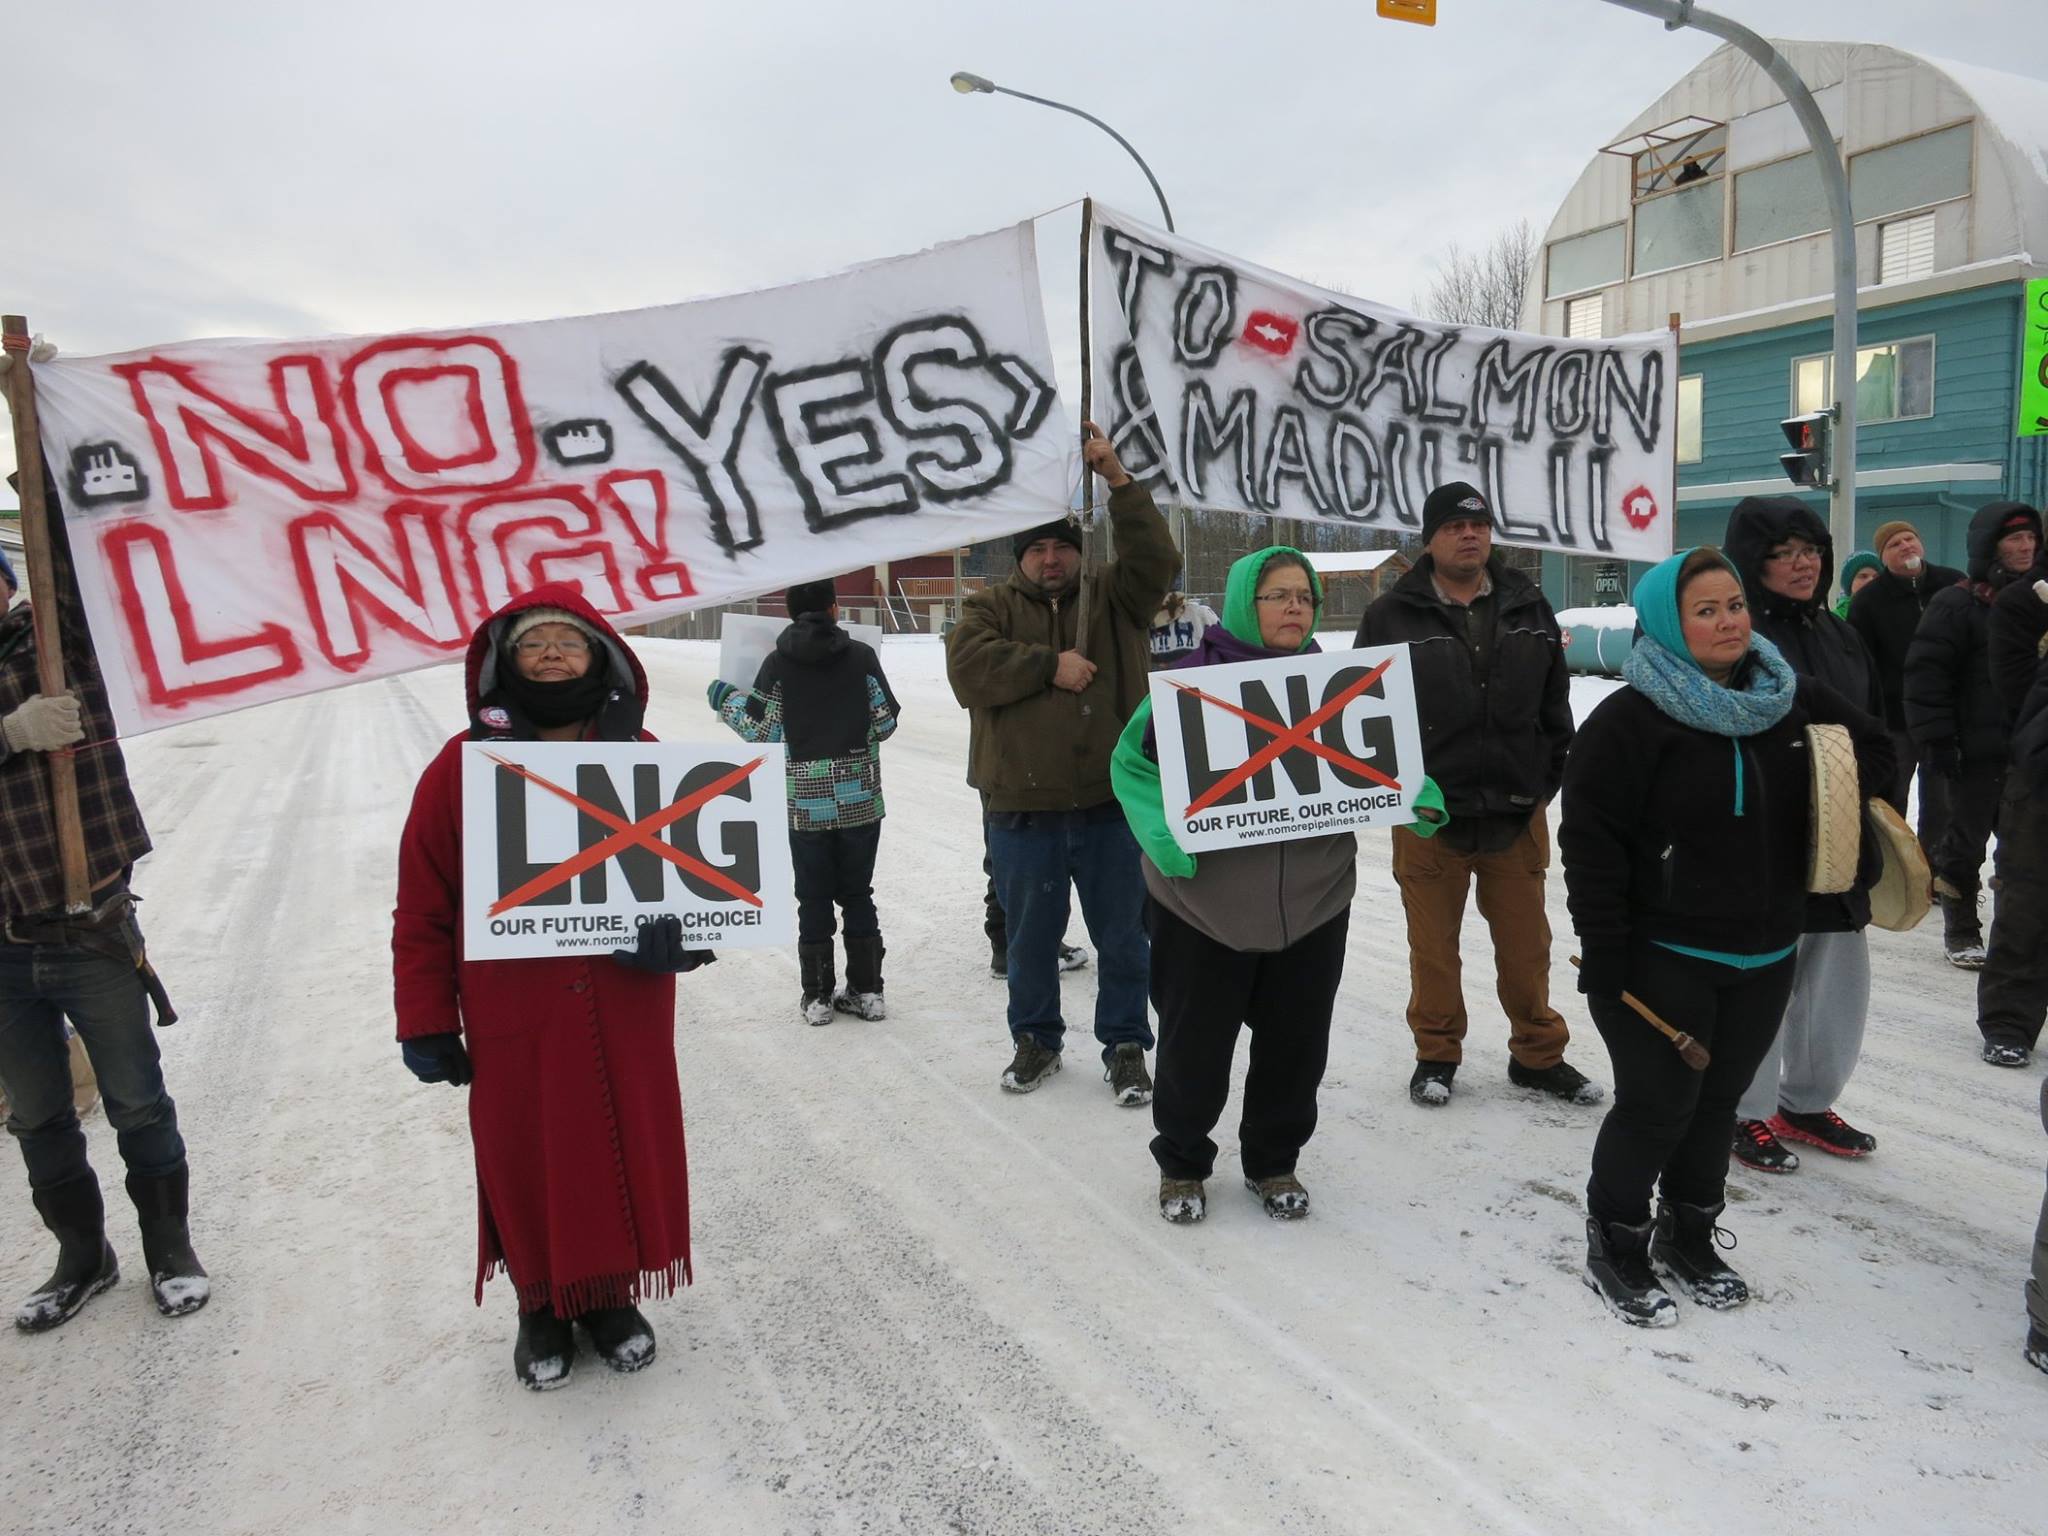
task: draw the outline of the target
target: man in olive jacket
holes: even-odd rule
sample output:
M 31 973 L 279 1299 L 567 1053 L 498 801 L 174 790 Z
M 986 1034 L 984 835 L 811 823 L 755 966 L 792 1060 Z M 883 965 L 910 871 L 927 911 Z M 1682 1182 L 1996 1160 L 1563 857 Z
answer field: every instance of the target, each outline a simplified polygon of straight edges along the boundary
M 1069 918 L 1069 881 L 1077 891 L 1099 962 L 1095 1031 L 1117 1103 L 1149 1103 L 1152 1087 L 1143 1056 L 1154 1042 L 1147 1014 L 1149 945 L 1141 923 L 1144 893 L 1138 850 L 1111 788 L 1110 758 L 1123 726 L 1147 692 L 1149 625 L 1180 563 L 1164 519 L 1093 423 L 1085 423 L 1084 459 L 1106 480 L 1118 559 L 1084 574 L 1079 525 L 1066 518 L 1014 536 L 1018 570 L 1007 580 L 970 597 L 948 642 L 948 675 L 957 700 L 974 714 L 969 779 L 987 795 L 990 857 L 1007 924 L 1009 1025 L 1016 1052 L 1001 1085 L 1012 1092 L 1031 1092 L 1059 1069 L 1065 1027 L 1060 1008 L 1059 948 Z M 1087 634 L 1079 631 L 1083 584 L 1087 589 Z
M 1493 555 L 1491 512 L 1483 495 L 1469 483 L 1453 482 L 1434 489 L 1424 503 L 1422 531 L 1428 551 L 1398 584 L 1368 607 L 1356 637 L 1358 646 L 1409 645 L 1425 767 L 1442 791 L 1450 822 L 1432 841 L 1397 827 L 1393 835 L 1393 870 L 1402 893 L 1410 948 L 1411 990 L 1407 1015 L 1418 1053 L 1409 1093 L 1416 1104 L 1435 1108 L 1449 1102 L 1468 1021 L 1462 993 L 1459 938 L 1468 891 L 1474 882 L 1494 944 L 1498 996 L 1509 1017 L 1511 1081 L 1581 1105 L 1599 1103 L 1605 1093 L 1564 1060 L 1569 1028 L 1549 1002 L 1550 931 L 1542 897 L 1551 848 L 1545 809 L 1558 790 L 1573 729 L 1561 632 L 1549 603 L 1531 580 Z

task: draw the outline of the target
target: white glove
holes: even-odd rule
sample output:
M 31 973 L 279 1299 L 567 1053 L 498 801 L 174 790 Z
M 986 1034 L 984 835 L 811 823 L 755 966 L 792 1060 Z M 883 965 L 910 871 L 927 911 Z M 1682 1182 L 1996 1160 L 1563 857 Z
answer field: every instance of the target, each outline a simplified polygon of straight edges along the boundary
M 55 695 L 33 694 L 12 713 L 0 719 L 0 735 L 11 752 L 37 751 L 48 752 L 74 744 L 83 738 L 79 701 L 74 694 L 68 692 Z
M 33 336 L 28 354 L 31 363 L 44 363 L 55 359 L 58 354 L 58 350 L 55 345 L 47 342 L 40 332 Z M 12 352 L 0 351 L 0 373 L 4 373 L 12 364 L 13 356 Z

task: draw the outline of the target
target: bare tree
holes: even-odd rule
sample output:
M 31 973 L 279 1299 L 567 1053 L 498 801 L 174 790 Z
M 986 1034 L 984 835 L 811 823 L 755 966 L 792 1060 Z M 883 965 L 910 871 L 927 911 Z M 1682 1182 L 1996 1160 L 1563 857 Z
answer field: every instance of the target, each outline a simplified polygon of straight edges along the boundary
M 1478 324 L 1511 331 L 1520 327 L 1525 293 L 1540 256 L 1539 242 L 1527 219 L 1501 230 L 1482 251 L 1469 252 L 1453 242 L 1436 261 L 1436 275 L 1416 306 L 1425 316 L 1442 322 Z

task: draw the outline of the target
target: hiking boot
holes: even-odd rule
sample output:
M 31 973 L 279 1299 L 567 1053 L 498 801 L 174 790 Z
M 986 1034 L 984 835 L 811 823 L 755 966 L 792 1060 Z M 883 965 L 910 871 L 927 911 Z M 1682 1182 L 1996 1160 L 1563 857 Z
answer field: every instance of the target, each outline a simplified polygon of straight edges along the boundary
M 1799 1167 L 1799 1157 L 1779 1141 L 1769 1123 L 1759 1120 L 1737 1121 L 1733 1131 L 1732 1154 L 1735 1160 L 1755 1170 L 1782 1174 L 1794 1171 Z
M 1573 1104 L 1588 1106 L 1601 1103 L 1605 1096 L 1605 1089 L 1590 1080 L 1568 1063 L 1561 1060 L 1553 1066 L 1542 1069 L 1531 1068 L 1511 1058 L 1508 1068 L 1509 1080 L 1516 1086 L 1539 1091 Z
M 1134 1042 L 1126 1042 L 1116 1046 L 1110 1062 L 1105 1065 L 1104 1079 L 1110 1083 L 1117 1105 L 1128 1107 L 1147 1104 L 1153 1099 L 1154 1084 L 1146 1068 L 1144 1047 Z
M 1088 951 L 1084 948 L 1067 944 L 1062 942 L 1059 947 L 1058 969 L 1062 972 L 1076 971 L 1087 966 L 1090 958 Z
M 533 1391 L 549 1391 L 566 1384 L 572 1372 L 575 1353 L 575 1342 L 571 1324 L 557 1317 L 550 1307 L 545 1306 L 520 1315 L 514 1354 L 515 1375 L 522 1385 Z
M 1265 1178 L 1257 1178 L 1247 1175 L 1245 1181 L 1246 1188 L 1259 1196 L 1265 1213 L 1275 1220 L 1298 1220 L 1309 1214 L 1310 1200 L 1308 1192 L 1292 1172 Z
M 1451 1101 L 1452 1087 L 1458 1064 L 1453 1062 L 1418 1062 L 1411 1077 L 1408 1092 L 1412 1102 L 1425 1107 L 1440 1107 Z
M 35 1208 L 59 1244 L 59 1257 L 53 1273 L 19 1306 L 14 1319 L 16 1327 L 25 1332 L 42 1332 L 58 1327 L 75 1315 L 87 1301 L 114 1285 L 119 1277 L 118 1263 L 104 1232 L 104 1204 L 96 1176 L 89 1170 L 55 1185 L 31 1191 Z
M 1206 1217 L 1206 1197 L 1203 1180 L 1162 1177 L 1159 1192 L 1159 1207 L 1161 1216 L 1170 1223 L 1186 1225 L 1200 1222 Z
M 1029 1036 L 1019 1038 L 1012 1061 L 1001 1077 L 1000 1084 L 1004 1090 L 1015 1093 L 1030 1093 L 1062 1069 L 1061 1052 L 1048 1049 Z
M 1717 1245 L 1734 1248 L 1735 1237 L 1715 1224 L 1726 1203 L 1703 1207 L 1659 1202 L 1648 1252 L 1652 1272 L 1670 1282 L 1699 1305 L 1720 1311 L 1742 1305 L 1749 1299 L 1749 1290 L 1741 1277 L 1718 1257 Z
M 1945 960 L 1951 965 L 1964 970 L 1982 970 L 1986 960 L 1975 892 L 1952 894 L 1937 890 L 1937 901 L 1943 914 L 1944 932 L 1943 943 Z
M 1653 1225 L 1648 1222 L 1633 1227 L 1619 1222 L 1605 1226 L 1590 1216 L 1586 1224 L 1588 1250 L 1583 1283 L 1596 1292 L 1613 1315 L 1634 1326 L 1659 1328 L 1673 1326 L 1680 1320 L 1675 1302 L 1662 1287 L 1649 1264 L 1647 1253 Z
M 1835 1155 L 1848 1158 L 1861 1158 L 1875 1151 L 1877 1143 L 1874 1137 L 1851 1126 L 1831 1109 L 1809 1114 L 1790 1111 L 1782 1107 L 1768 1123 L 1768 1129 L 1782 1140 L 1790 1140 L 1812 1145 Z
M 842 985 L 835 990 L 830 1005 L 832 1011 L 871 1021 L 886 1019 L 886 1008 L 883 994 L 879 992 L 854 992 L 850 986 Z
M 2039 1370 L 2048 1373 L 2048 1332 L 2039 1327 L 2030 1325 L 2024 1352 L 2024 1358 Z
M 2030 1054 L 2028 1048 L 2004 1043 L 1988 1042 L 1982 1047 L 1982 1059 L 1987 1063 L 1995 1066 L 2011 1068 L 2023 1068 L 2029 1064 Z
M 652 1363 L 657 1353 L 656 1339 L 650 1324 L 634 1306 L 587 1310 L 576 1319 L 588 1335 L 593 1348 L 609 1369 L 621 1374 L 635 1372 Z

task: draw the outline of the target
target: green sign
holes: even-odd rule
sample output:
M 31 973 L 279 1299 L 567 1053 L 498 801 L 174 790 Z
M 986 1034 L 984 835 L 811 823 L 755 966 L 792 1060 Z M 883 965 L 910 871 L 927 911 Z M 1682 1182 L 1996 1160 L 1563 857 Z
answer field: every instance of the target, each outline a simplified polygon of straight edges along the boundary
M 2018 436 L 2048 435 L 2048 277 L 2030 281 L 2026 286 L 2023 314 L 2022 373 L 2019 395 Z

